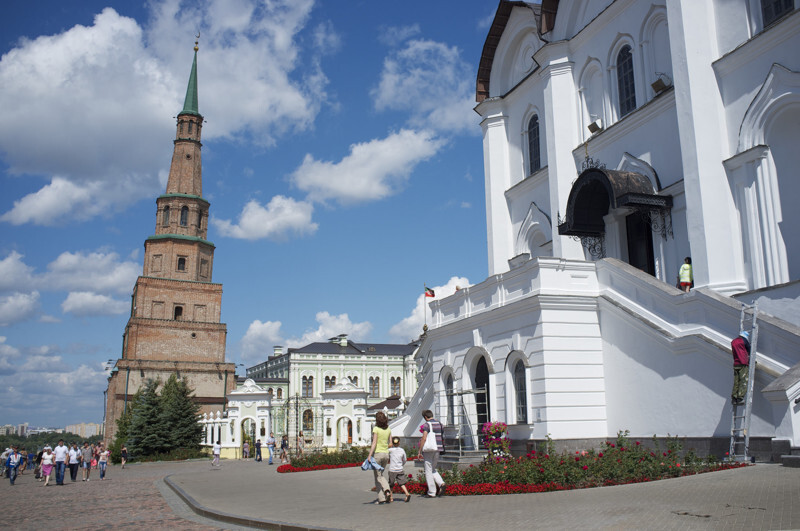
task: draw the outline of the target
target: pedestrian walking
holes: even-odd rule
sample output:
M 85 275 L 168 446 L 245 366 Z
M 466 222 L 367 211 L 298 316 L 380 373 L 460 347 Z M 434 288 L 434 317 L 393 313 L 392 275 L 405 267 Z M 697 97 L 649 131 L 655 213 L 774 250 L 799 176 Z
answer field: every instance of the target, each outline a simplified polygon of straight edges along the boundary
M 678 287 L 684 291 L 688 293 L 693 285 L 693 274 L 691 257 L 686 257 L 682 265 L 679 270 L 678 277 Z
M 91 466 L 92 456 L 92 450 L 88 442 L 84 442 L 84 446 L 81 450 L 81 459 L 82 477 L 82 481 L 89 481 L 90 479 Z
M 68 453 L 68 449 L 64 444 L 63 440 L 59 439 L 57 447 L 53 450 L 55 457 L 56 485 L 63 485 L 66 468 Z
M 283 434 L 281 441 L 281 451 L 280 458 L 282 464 L 289 464 L 289 457 L 288 452 L 289 448 L 288 435 Z
M 442 427 L 440 423 L 433 418 L 433 413 L 429 409 L 422 412 L 425 422 L 422 427 L 423 431 L 423 435 L 420 442 L 420 449 L 418 457 L 424 460 L 424 470 L 428 488 L 426 496 L 429 498 L 441 496 L 445 490 L 445 483 L 437 469 L 439 454 L 443 450 Z
M 297 437 L 297 449 L 298 457 L 303 457 L 304 453 L 304 448 L 305 442 L 304 438 L 303 433 L 304 432 L 300 431 Z
M 213 445 L 212 454 L 213 452 L 212 466 L 219 466 L 220 455 L 221 451 L 221 445 L 219 440 Z
M 20 461 L 18 467 L 18 475 L 23 475 L 27 465 L 28 458 L 28 454 L 25 448 L 23 448 L 19 451 L 20 457 Z
M 260 439 L 259 438 L 255 444 L 256 453 L 255 454 L 255 461 L 257 462 L 261 462 L 262 460 L 262 444 Z
M 18 468 L 22 459 L 20 454 L 16 446 L 13 446 L 11 451 L 8 455 L 5 462 L 5 466 L 9 473 L 10 485 L 14 485 L 18 474 Z
M 385 469 L 389 462 L 389 443 L 391 439 L 391 431 L 388 427 L 388 419 L 385 413 L 378 411 L 375 416 L 376 424 L 373 428 L 372 443 L 370 451 L 367 458 L 369 460 L 374 457 L 381 470 L 373 469 L 374 479 L 376 489 L 378 497 L 376 504 L 392 503 L 392 498 L 391 491 L 387 479 L 384 475 Z
M 250 447 L 249 443 L 250 442 L 246 441 L 243 444 L 243 459 L 249 459 Z
M 105 479 L 105 476 L 110 454 L 110 451 L 103 446 L 101 446 L 99 455 L 98 464 L 100 471 L 100 477 L 101 481 Z
M 44 487 L 49 486 L 50 479 L 53 469 L 55 461 L 55 457 L 50 446 L 46 445 L 43 451 L 41 461 L 42 475 L 44 478 Z
M 273 457 L 275 452 L 276 442 L 273 432 L 270 432 L 269 436 L 266 442 L 267 447 L 269 454 L 269 462 L 268 460 L 269 465 L 273 465 Z
M 404 466 L 407 460 L 407 456 L 405 451 L 400 445 L 400 437 L 392 437 L 392 446 L 388 449 L 389 457 L 388 473 L 389 477 L 388 483 L 391 489 L 395 485 L 399 485 L 405 496 L 405 503 L 410 502 L 411 496 L 406 486 L 407 481 L 407 477 L 404 471 Z
M 125 445 L 123 443 L 121 450 L 121 467 L 123 470 L 128 459 L 128 451 Z
M 70 478 L 71 482 L 76 482 L 77 478 L 78 471 L 80 466 L 80 451 L 77 446 L 77 443 L 71 442 L 69 451 L 68 452 L 68 465 L 70 472 Z

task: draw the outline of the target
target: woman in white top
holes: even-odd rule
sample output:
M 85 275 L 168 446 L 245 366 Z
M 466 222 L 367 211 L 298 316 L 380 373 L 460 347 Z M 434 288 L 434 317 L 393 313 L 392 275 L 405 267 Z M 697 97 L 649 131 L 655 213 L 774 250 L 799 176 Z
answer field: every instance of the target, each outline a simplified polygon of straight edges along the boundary
M 105 473 L 109 458 L 110 453 L 108 449 L 102 446 L 100 450 L 98 463 L 100 470 L 100 479 L 104 480 Z
M 55 456 L 52 452 L 50 446 L 46 446 L 42 455 L 41 463 L 42 469 L 42 474 L 45 479 L 44 486 L 49 486 L 49 482 L 53 468 L 55 460 Z

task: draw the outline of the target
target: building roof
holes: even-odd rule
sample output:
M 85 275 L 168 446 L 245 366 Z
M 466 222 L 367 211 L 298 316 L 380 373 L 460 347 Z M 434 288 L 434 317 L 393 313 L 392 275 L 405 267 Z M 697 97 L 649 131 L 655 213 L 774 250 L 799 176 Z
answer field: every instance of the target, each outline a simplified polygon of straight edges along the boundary
M 348 340 L 346 346 L 342 346 L 338 343 L 324 342 L 316 342 L 302 347 L 289 349 L 289 353 L 337 354 L 352 354 L 350 355 L 366 354 L 404 356 L 412 354 L 418 345 L 416 343 L 404 344 L 391 344 L 361 343 L 357 344 L 352 341 Z
M 385 400 L 374 405 L 369 407 L 368 410 L 382 410 L 385 408 L 389 410 L 393 410 L 397 409 L 403 405 L 399 395 L 391 395 Z
M 190 114 L 200 116 L 198 100 L 197 73 L 197 52 L 198 50 L 197 43 L 195 43 L 195 52 L 186 94 L 184 106 L 180 114 Z

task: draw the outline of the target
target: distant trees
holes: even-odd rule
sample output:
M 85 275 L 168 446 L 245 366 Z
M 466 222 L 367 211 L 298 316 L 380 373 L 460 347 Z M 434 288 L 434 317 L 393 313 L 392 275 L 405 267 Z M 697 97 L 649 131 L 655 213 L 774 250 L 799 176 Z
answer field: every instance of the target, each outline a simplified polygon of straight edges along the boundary
M 202 439 L 202 426 L 198 423 L 200 407 L 192 400 L 193 390 L 185 382 L 179 380 L 173 373 L 158 394 L 160 382 L 156 380 L 148 380 L 145 386 L 139 390 L 130 403 L 127 412 L 118 419 L 117 424 L 118 429 L 112 448 L 112 455 L 118 456 L 123 443 L 126 444 L 130 455 L 136 459 L 171 452 L 178 449 L 198 450 Z

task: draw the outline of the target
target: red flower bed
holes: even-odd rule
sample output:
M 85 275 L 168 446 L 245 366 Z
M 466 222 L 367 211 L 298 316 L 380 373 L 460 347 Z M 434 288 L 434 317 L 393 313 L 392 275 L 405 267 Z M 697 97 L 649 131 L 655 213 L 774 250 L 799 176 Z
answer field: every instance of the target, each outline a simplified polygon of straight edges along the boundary
M 285 473 L 300 472 L 322 470 L 338 469 L 341 468 L 357 467 L 361 466 L 361 463 L 347 463 L 349 464 L 327 465 L 319 465 L 307 467 L 296 467 L 290 464 L 280 465 L 277 469 L 277 473 Z

